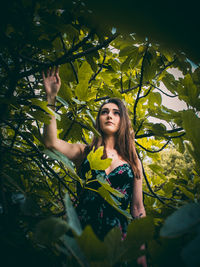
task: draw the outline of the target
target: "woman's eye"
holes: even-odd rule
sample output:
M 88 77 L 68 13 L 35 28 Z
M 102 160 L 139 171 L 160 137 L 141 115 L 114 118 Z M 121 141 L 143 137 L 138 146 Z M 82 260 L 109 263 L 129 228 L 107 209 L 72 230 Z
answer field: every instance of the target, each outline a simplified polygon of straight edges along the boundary
M 113 113 L 116 115 L 120 115 L 120 112 L 117 111 Z
M 103 114 L 107 114 L 107 112 L 108 111 L 105 110 L 101 111 L 102 116 Z

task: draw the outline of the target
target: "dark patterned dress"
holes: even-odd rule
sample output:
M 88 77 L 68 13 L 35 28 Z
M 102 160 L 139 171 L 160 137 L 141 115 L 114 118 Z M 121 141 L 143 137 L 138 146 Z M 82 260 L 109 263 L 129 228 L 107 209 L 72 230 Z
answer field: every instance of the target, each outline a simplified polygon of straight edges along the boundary
M 122 239 L 126 234 L 126 230 L 128 223 L 127 218 L 122 214 L 114 208 L 98 193 L 94 191 L 86 189 L 78 188 L 79 204 L 77 205 L 76 210 L 83 228 L 88 224 L 92 226 L 93 230 L 99 239 L 103 240 L 105 236 L 112 228 L 117 226 L 121 229 L 122 235 Z M 109 184 L 115 189 L 121 192 L 124 196 L 123 198 L 115 197 L 121 204 L 121 209 L 125 211 L 129 206 L 132 196 L 132 191 L 133 181 L 134 175 L 130 166 L 127 162 L 117 167 L 111 172 L 107 176 L 105 171 L 99 170 L 92 170 L 92 178 L 90 179 L 95 179 L 99 174 L 104 177 Z M 90 169 L 89 161 L 86 159 L 82 164 L 80 168 L 79 174 L 82 179 L 85 179 L 85 175 Z M 88 187 L 96 190 L 102 185 L 97 181 L 88 183 Z

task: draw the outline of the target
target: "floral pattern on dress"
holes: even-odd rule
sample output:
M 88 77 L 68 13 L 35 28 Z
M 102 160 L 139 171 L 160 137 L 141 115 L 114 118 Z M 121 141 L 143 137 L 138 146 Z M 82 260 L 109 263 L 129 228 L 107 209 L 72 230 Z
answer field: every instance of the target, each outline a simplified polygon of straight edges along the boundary
M 126 217 L 120 213 L 114 208 L 96 192 L 91 190 L 85 189 L 79 187 L 77 191 L 79 199 L 79 203 L 76 208 L 76 210 L 83 228 L 87 225 L 91 225 L 95 233 L 99 238 L 99 239 L 103 240 L 105 236 L 112 228 L 116 226 L 120 228 L 123 236 L 125 236 L 126 230 L 128 223 Z M 124 194 L 124 198 L 116 197 L 121 204 L 121 209 L 126 210 L 130 203 L 132 195 L 132 187 L 134 175 L 130 166 L 127 162 L 117 167 L 107 175 L 106 175 L 105 171 L 99 170 L 92 170 L 92 179 L 95 179 L 99 174 L 104 177 L 109 184 L 115 189 Z M 82 164 L 80 169 L 79 174 L 82 179 L 86 179 L 85 178 L 86 173 L 90 170 L 90 166 L 87 158 Z M 98 181 L 91 181 L 88 186 L 96 191 L 101 185 Z

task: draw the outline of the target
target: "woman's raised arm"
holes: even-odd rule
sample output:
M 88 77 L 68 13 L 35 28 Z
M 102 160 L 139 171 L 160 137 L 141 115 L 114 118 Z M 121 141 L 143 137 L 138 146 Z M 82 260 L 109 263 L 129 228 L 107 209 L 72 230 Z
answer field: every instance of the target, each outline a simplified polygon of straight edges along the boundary
M 54 116 L 51 116 L 51 119 L 50 124 L 46 125 L 45 124 L 43 137 L 45 146 L 48 148 L 52 148 L 57 150 L 65 155 L 77 165 L 79 165 L 82 159 L 85 146 L 84 144 L 74 144 L 68 143 L 62 140 L 57 138 L 57 127 L 56 120 Z M 47 99 L 49 106 L 53 109 L 55 109 L 56 97 L 60 88 L 61 84 L 61 80 L 59 76 L 59 69 L 57 66 L 56 68 L 52 68 L 47 70 L 46 74 L 42 72 L 44 88 L 45 88 Z

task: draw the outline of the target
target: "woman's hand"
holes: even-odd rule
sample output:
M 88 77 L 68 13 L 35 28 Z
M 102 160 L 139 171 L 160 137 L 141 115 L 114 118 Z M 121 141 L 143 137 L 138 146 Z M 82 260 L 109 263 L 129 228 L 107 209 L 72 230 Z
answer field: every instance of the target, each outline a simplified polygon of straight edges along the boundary
M 43 82 L 47 96 L 47 98 L 54 98 L 56 97 L 61 85 L 61 80 L 59 76 L 59 70 L 58 66 L 54 68 L 52 68 L 47 70 L 46 75 L 45 74 L 43 70 L 42 72 Z

